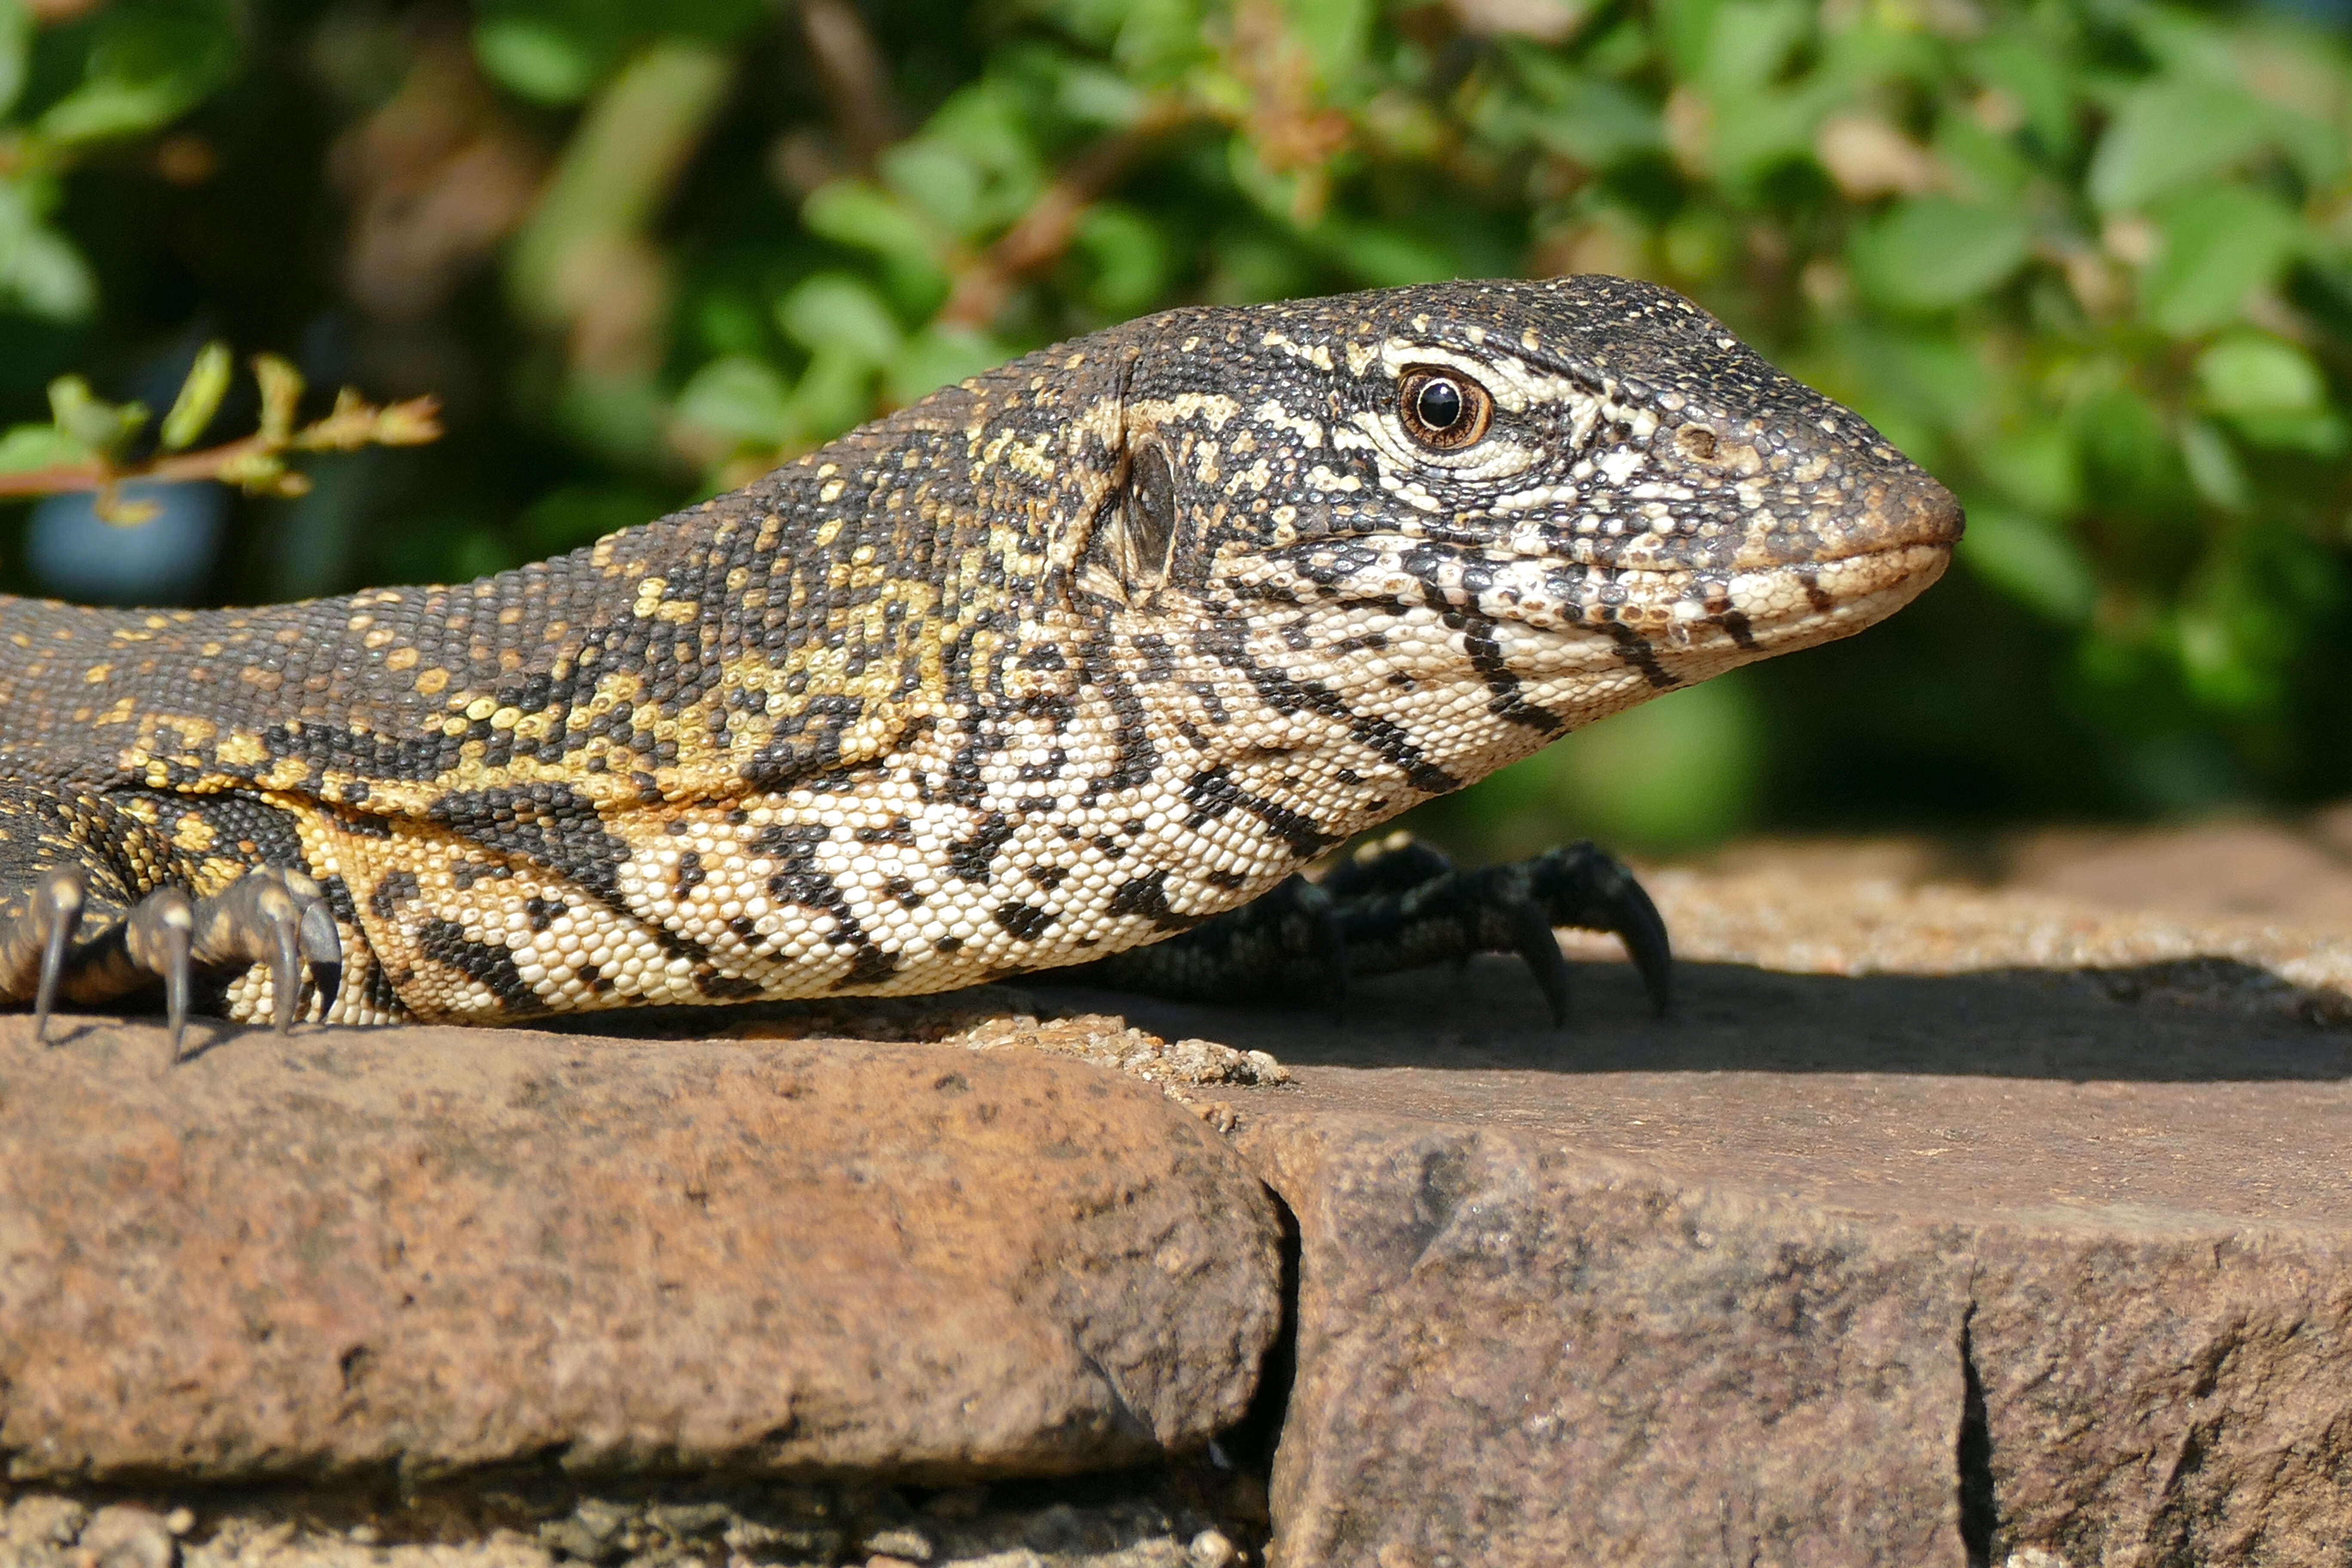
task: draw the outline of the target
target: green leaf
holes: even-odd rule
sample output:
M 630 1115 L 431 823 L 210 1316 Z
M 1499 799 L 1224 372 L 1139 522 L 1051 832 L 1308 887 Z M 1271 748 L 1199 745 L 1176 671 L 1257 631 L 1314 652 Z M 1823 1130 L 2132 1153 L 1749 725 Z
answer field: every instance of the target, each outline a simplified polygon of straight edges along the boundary
M 97 455 L 87 446 L 52 425 L 21 425 L 11 427 L 0 440 L 0 472 L 26 472 L 47 468 L 79 465 L 89 462 Z
M 803 221 L 812 232 L 836 243 L 877 253 L 899 264 L 938 271 L 932 231 L 882 190 L 862 181 L 837 180 L 820 187 L 803 204 Z
M 182 450 L 194 443 L 210 425 L 232 380 L 233 360 L 225 343 L 213 342 L 200 349 L 162 426 L 159 438 L 165 450 Z
M 1775 78 L 1813 25 L 1813 8 L 1802 0 L 1725 0 L 1716 10 L 1701 70 L 1707 80 L 1717 87 L 1756 87 Z
M 145 424 L 149 411 L 137 402 L 113 405 L 96 397 L 86 381 L 79 375 L 68 375 L 53 380 L 47 388 L 56 427 L 76 441 L 98 452 L 110 452 L 123 444 Z
M 2074 103 L 2079 84 L 2063 56 L 2020 29 L 1995 31 L 1972 50 L 1970 58 L 1976 71 L 1988 85 L 2000 89 L 2017 105 L 2033 136 L 2051 153 L 2063 154 L 2073 147 L 2076 135 Z
M 1958 305 L 2001 285 L 2026 259 L 2031 236 L 2025 221 L 2002 210 L 1932 196 L 1904 201 L 1855 238 L 1851 252 L 1858 281 L 1877 300 L 1901 310 L 1937 310 Z
M 475 57 L 487 75 L 509 89 L 531 101 L 554 107 L 583 100 L 596 84 L 604 62 L 602 50 L 547 17 L 520 15 L 488 17 L 476 25 L 473 39 Z
M 2189 420 L 2180 432 L 2180 453 L 2194 487 L 2207 500 L 2228 511 L 2243 511 L 2252 502 L 2252 491 L 2247 475 L 2225 436 L 2207 420 Z
M 953 148 L 930 140 L 917 140 L 895 145 L 884 153 L 880 166 L 890 188 L 941 227 L 952 233 L 970 235 L 983 227 L 987 215 L 985 173 Z
M 782 376 L 766 363 L 743 356 L 726 356 L 703 365 L 681 390 L 674 407 L 674 419 L 698 433 L 738 447 L 774 447 L 782 445 L 793 424 L 792 399 Z
M 1701 284 L 1719 278 L 1738 252 L 1740 236 L 1730 217 L 1717 207 L 1693 203 L 1666 226 L 1660 237 L 1662 253 L 1678 279 Z
M 148 133 L 177 118 L 223 81 L 236 63 L 236 42 L 225 7 L 205 0 L 162 0 L 159 4 L 110 5 L 99 14 L 83 83 L 48 108 L 37 123 L 43 136 L 68 145 Z
M 23 92 L 29 73 L 31 49 L 36 32 L 35 23 L 23 0 L 0 0 L 0 115 L 15 108 Z
M 2079 406 L 2074 416 L 2084 465 L 2086 492 L 2103 513 L 2121 516 L 2134 542 L 2152 542 L 2166 531 L 2165 518 L 2186 510 L 2186 474 L 2164 417 L 2137 389 L 2126 384 L 2111 385 Z
M 2048 619 L 2069 625 L 2085 624 L 2097 599 L 2097 581 L 2091 565 L 2073 539 L 2046 520 L 2003 508 L 1972 504 L 1968 509 L 1967 529 L 1957 552 L 1958 558 L 1991 586 Z
M 1617 82 L 1572 68 L 1552 53 L 1521 47 L 1512 55 L 1529 90 L 1525 96 L 1493 93 L 1481 102 L 1491 133 L 1526 134 L 1541 146 L 1591 167 L 1606 167 L 1634 154 L 1656 150 L 1664 143 L 1658 111 L 1645 98 Z
M 1448 279 L 1461 274 L 1458 259 L 1423 236 L 1420 226 L 1405 226 L 1366 222 L 1349 222 L 1334 217 L 1322 225 L 1312 235 L 1333 261 L 1365 287 L 1389 287 Z
M 2271 137 L 2308 186 L 2328 186 L 2342 177 L 2348 161 L 2345 137 L 2336 128 L 2300 113 L 2273 107 L 2270 115 Z
M 1937 163 L 1953 176 L 1953 188 L 1963 195 L 1997 205 L 2019 202 L 2035 173 L 2013 138 L 1996 134 L 1969 116 L 1945 115 L 1938 127 L 1934 147 Z
M 0 288 L 29 314 L 57 321 L 79 321 L 88 316 L 97 302 L 96 281 L 77 248 L 37 219 L 28 193 L 21 184 L 0 184 Z
M 1714 102 L 1713 156 L 1726 184 L 1735 186 L 1751 184 L 1768 176 L 1780 164 L 1811 160 L 1817 127 L 1836 91 L 1834 83 L 1815 83 L 1813 91 L 1790 91 L 1743 87 L 1718 91 Z
M 1071 61 L 1057 75 L 1057 103 L 1063 112 L 1082 122 L 1104 128 L 1125 127 L 1141 116 L 1150 96 L 1143 89 L 1112 70 Z
M 1092 302 L 1108 315 L 1121 318 L 1147 310 L 1165 288 L 1174 262 L 1168 239 L 1150 219 L 1134 208 L 1113 203 L 1101 203 L 1090 209 L 1080 222 L 1074 237 L 1076 248 L 1090 262 L 1094 273 L 1088 293 Z
M 107 79 L 89 83 L 52 106 L 38 121 L 38 130 L 48 139 L 71 145 L 145 134 L 169 122 L 194 102 L 198 94 L 188 83 L 167 78 L 140 81 Z
M 1549 754 L 1559 759 L 1548 772 L 1577 807 L 1580 821 L 1615 842 L 1664 847 L 1717 841 L 1742 825 L 1752 809 L 1764 747 L 1763 724 L 1749 687 L 1737 679 L 1719 679 L 1656 700 L 1584 731 Z
M 793 394 L 793 416 L 802 433 L 825 440 L 852 427 L 873 415 L 875 366 L 864 357 L 830 343 L 815 351 Z
M 2347 447 L 2347 430 L 2344 416 L 2330 408 L 2300 413 L 2248 413 L 2233 416 L 2231 423 L 2251 444 L 2272 448 L 2304 451 L 2316 457 L 2330 458 L 2342 454 Z
M 2206 406 L 2221 414 L 2267 414 L 2304 412 L 2320 405 L 2326 388 L 2318 367 L 2302 349 L 2273 337 L 2241 332 L 2214 342 L 2198 359 L 2196 372 Z
M 1013 89 L 1001 82 L 983 82 L 955 93 L 932 117 L 919 135 L 887 149 L 879 163 L 885 184 L 950 232 L 971 237 L 1013 221 L 1025 209 L 1045 183 L 1027 116 Z
M 962 381 L 1003 361 L 1009 352 L 1007 346 L 981 331 L 951 326 L 934 326 L 910 336 L 885 375 L 885 395 L 892 405 L 908 405 L 940 388 Z
M 1292 26 L 1314 59 L 1321 80 L 1328 85 L 1339 85 L 1354 76 L 1363 64 L 1373 7 L 1367 0 L 1288 0 L 1287 9 Z
M 1656 37 L 1672 68 L 1673 76 L 1679 79 L 1698 78 L 1706 73 L 1723 0 L 1654 0 L 1653 10 Z
M 887 363 L 898 353 L 903 335 L 898 322 L 885 303 L 864 280 L 845 273 L 824 273 L 806 279 L 778 302 L 775 313 L 780 329 L 789 337 L 812 351 L 832 349 L 872 368 Z
M 1979 468 L 2006 496 L 2034 512 L 2061 517 L 2075 510 L 2082 499 L 2080 462 L 2072 433 L 2061 421 L 2046 420 L 2007 431 L 1975 449 L 1972 454 Z
M 2163 245 L 2141 280 L 2143 313 L 2158 328 L 2177 337 L 2206 331 L 2234 318 L 2249 293 L 2271 281 L 2303 244 L 2303 228 L 2296 216 L 2272 198 L 2240 186 L 2217 184 L 2189 191 L 2162 205 L 2156 216 Z
M 670 509 L 677 497 L 631 485 L 608 483 L 568 483 L 548 492 L 527 507 L 518 521 L 518 532 L 533 552 L 541 554 L 571 550 L 610 533 L 635 526 Z
M 2089 174 L 2089 193 L 2101 206 L 2110 209 L 2137 207 L 2158 196 L 2234 165 L 2264 143 L 2269 116 L 2262 102 L 2231 85 L 2202 80 L 2157 80 L 2139 89 L 2127 99 L 2102 139 Z

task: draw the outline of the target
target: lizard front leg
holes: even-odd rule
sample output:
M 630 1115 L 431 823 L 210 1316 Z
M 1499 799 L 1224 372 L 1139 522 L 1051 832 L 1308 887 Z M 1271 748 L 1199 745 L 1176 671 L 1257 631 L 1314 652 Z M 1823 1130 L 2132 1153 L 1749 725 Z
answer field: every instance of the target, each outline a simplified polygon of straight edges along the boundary
M 1493 952 L 1517 954 L 1527 963 L 1559 1025 L 1570 1018 L 1569 969 L 1553 936 L 1554 927 L 1566 926 L 1613 933 L 1623 942 L 1657 1013 L 1664 1013 L 1670 994 L 1671 949 L 1665 927 L 1650 899 L 1623 864 L 1584 840 L 1511 864 L 1459 870 L 1433 847 L 1399 833 L 1369 847 L 1315 882 L 1295 876 L 1259 899 L 1163 942 L 1114 955 L 1068 973 L 1075 978 L 1188 1000 L 1322 998 L 1337 1008 L 1349 981 Z
M 136 791 L 96 793 L 0 783 L 0 1002 L 33 1006 L 39 1037 L 58 1002 L 100 1006 L 162 989 L 176 1060 L 192 1005 L 215 1003 L 249 970 L 268 974 L 275 1020 L 282 1032 L 313 1002 L 320 1013 L 331 1005 L 341 978 L 342 946 L 326 894 L 299 864 L 275 864 L 257 837 L 275 839 L 265 806 L 246 797 L 177 797 Z

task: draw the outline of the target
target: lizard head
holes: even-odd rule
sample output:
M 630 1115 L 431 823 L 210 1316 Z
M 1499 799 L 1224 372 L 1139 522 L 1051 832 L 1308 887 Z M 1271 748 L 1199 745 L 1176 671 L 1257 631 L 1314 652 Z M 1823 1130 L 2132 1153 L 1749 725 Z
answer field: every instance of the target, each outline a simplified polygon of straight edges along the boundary
M 1748 660 L 1856 632 L 1907 602 L 1941 574 L 1962 525 L 1955 499 L 1854 415 L 1777 371 L 1704 310 L 1660 287 L 1612 277 L 1441 284 L 1239 310 L 1175 311 L 1138 325 L 1122 395 L 1123 463 L 1076 567 L 1073 586 L 1142 612 L 1181 596 L 1214 619 L 1282 621 L 1294 675 L 1336 639 L 1378 637 L 1393 656 L 1348 667 L 1426 684 L 1447 647 L 1533 741 Z

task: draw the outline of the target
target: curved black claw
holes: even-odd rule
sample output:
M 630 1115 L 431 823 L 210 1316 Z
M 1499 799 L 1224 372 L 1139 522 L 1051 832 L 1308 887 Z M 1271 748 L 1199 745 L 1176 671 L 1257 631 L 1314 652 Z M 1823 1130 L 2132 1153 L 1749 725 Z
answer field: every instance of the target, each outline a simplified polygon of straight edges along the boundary
M 308 964 L 318 1000 L 319 1015 L 323 1018 L 330 1013 L 340 992 L 343 970 L 341 948 L 331 909 L 320 890 L 307 878 L 299 879 L 310 887 L 313 900 L 304 905 L 300 913 L 299 951 L 303 961 Z M 289 873 L 289 883 L 299 874 Z
M 52 1015 L 69 946 L 79 927 L 86 897 L 86 877 L 79 867 L 59 865 L 44 872 L 34 888 L 27 914 L 41 945 L 41 959 L 37 988 L 35 1016 L 36 1043 L 47 1043 L 47 1026 Z
M 1664 1016 L 1671 1001 L 1672 955 L 1668 931 L 1652 900 L 1627 867 L 1586 840 L 1537 857 L 1530 865 L 1532 891 L 1554 923 L 1617 935 L 1643 982 L 1655 1016 Z
M 330 907 L 316 881 L 298 871 L 267 868 L 247 874 L 224 891 L 198 901 L 194 908 L 193 954 L 200 965 L 229 967 L 259 963 L 269 969 L 277 1033 L 289 1033 L 298 1016 L 304 971 L 307 965 L 321 999 L 321 1011 L 331 1005 L 341 980 L 341 953 Z
M 175 887 L 163 887 L 150 892 L 133 908 L 123 927 L 124 951 L 137 967 L 162 977 L 165 986 L 171 1063 L 182 1060 L 192 975 L 192 937 L 195 922 L 194 907 L 185 892 Z
M 1564 1027 L 1570 1023 L 1570 970 L 1546 911 L 1532 900 L 1516 902 L 1505 914 L 1512 928 L 1513 948 L 1526 963 L 1549 1004 L 1555 1026 Z

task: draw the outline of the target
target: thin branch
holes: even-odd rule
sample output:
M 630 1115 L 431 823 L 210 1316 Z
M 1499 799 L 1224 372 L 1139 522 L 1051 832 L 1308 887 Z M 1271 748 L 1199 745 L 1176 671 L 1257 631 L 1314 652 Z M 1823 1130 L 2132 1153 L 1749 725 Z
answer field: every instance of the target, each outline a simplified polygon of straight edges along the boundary
M 309 489 L 306 478 L 286 470 L 280 458 L 287 452 L 348 451 L 370 445 L 407 446 L 433 441 L 441 436 L 437 400 L 426 395 L 376 409 L 346 387 L 327 416 L 298 431 L 265 430 L 216 447 L 119 465 L 99 456 L 83 462 L 0 473 L 0 498 L 89 491 L 110 494 L 124 483 L 142 481 L 162 483 L 215 480 L 265 493 L 299 494 Z
M 993 244 L 956 269 L 950 295 L 935 319 L 943 323 L 981 329 L 992 321 L 1022 278 L 1050 266 L 1066 251 L 1084 216 L 1158 141 L 1177 128 L 1200 117 L 1198 110 L 1179 99 L 1156 99 L 1131 127 L 1099 142 L 1069 163 Z
M 803 34 L 846 151 L 861 171 L 871 171 L 877 154 L 903 133 L 903 121 L 890 88 L 887 64 L 851 0 L 798 0 Z

